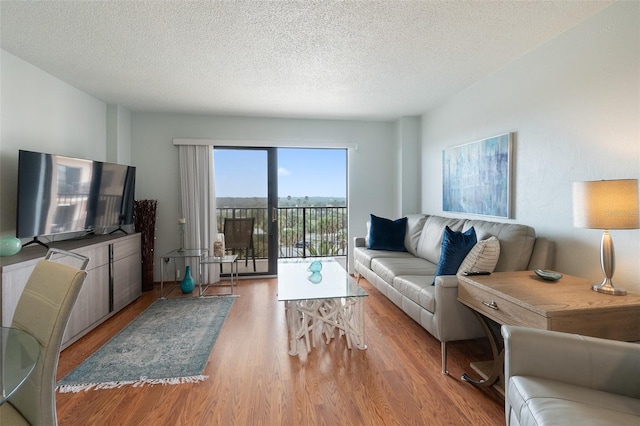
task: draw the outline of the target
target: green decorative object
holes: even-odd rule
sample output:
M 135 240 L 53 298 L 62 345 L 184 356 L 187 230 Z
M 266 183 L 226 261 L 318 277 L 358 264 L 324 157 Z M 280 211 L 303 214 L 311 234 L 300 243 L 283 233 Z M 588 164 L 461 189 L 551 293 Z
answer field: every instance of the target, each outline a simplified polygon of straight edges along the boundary
M 322 274 L 319 272 L 313 272 L 308 278 L 309 281 L 314 284 L 320 284 L 322 281 Z
M 180 286 L 182 293 L 187 294 L 193 292 L 194 288 L 194 281 L 191 275 L 190 268 L 189 264 L 185 268 L 185 274 L 182 281 L 181 282 Z
M 10 237 L 0 238 L 0 256 L 12 256 L 16 254 L 20 251 L 22 247 L 22 243 L 18 238 Z
M 321 271 L 322 269 L 322 263 L 319 261 L 313 261 L 308 268 L 308 271 L 313 273 L 317 273 Z

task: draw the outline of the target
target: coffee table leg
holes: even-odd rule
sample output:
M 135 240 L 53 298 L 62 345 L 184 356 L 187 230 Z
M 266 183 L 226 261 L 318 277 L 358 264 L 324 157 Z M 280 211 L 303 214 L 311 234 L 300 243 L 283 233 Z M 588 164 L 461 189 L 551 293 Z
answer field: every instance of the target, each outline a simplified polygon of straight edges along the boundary
M 296 317 L 298 313 L 295 304 L 296 302 L 289 301 L 285 301 L 285 310 L 288 327 L 289 341 L 290 348 L 289 355 L 297 355 L 297 340 L 296 336 L 297 332 L 296 325 Z
M 357 297 L 358 320 L 358 324 L 359 332 L 360 337 L 358 345 L 357 344 L 358 349 L 363 350 L 367 349 L 365 337 L 365 323 L 364 306 L 364 302 L 363 297 Z
M 367 347 L 365 340 L 364 307 L 362 297 L 348 297 L 344 299 L 344 303 L 341 303 L 339 308 L 338 323 L 339 328 L 347 340 L 348 348 L 351 348 L 351 342 L 353 341 L 360 350 L 365 350 Z

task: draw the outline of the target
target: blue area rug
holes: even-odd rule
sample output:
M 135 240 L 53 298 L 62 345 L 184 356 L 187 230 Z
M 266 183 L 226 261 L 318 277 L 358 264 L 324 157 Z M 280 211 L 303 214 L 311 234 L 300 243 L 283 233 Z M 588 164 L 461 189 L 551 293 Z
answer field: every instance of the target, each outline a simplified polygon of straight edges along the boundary
M 80 365 L 57 383 L 57 390 L 62 393 L 93 389 L 107 389 L 130 385 L 139 386 L 147 384 L 174 384 L 198 382 L 208 378 L 202 374 L 216 339 L 236 297 L 189 298 L 159 299 Z

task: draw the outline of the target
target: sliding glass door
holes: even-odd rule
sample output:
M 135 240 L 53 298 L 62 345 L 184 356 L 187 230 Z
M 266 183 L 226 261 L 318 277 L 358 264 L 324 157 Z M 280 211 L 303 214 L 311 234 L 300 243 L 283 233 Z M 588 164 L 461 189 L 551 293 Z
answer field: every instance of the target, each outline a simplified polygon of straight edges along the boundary
M 347 151 L 343 149 L 289 148 L 278 148 L 278 243 L 279 257 L 346 257 L 347 239 L 347 209 L 346 205 L 347 177 Z
M 228 253 L 239 254 L 239 271 L 241 275 L 275 275 L 277 261 L 275 216 L 277 204 L 277 177 L 276 152 L 275 148 L 231 148 L 215 147 L 214 152 L 214 173 L 218 231 L 225 234 L 225 243 Z M 252 230 L 251 234 L 243 234 L 248 229 Z M 224 269 L 222 273 L 229 273 Z
M 224 232 L 227 251 L 239 254 L 239 272 L 243 276 L 277 274 L 277 258 L 323 257 L 347 258 L 347 151 L 342 149 L 217 147 L 213 150 L 218 231 Z M 254 229 L 248 239 L 238 235 L 248 227 Z

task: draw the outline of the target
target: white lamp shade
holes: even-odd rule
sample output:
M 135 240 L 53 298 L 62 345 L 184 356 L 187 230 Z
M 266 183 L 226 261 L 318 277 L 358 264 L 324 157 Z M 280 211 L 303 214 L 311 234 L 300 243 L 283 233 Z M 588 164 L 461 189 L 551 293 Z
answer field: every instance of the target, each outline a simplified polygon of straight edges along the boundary
M 621 180 L 609 180 L 578 182 L 573 183 L 573 222 L 575 227 L 598 229 L 639 229 L 638 179 L 623 179 Z

